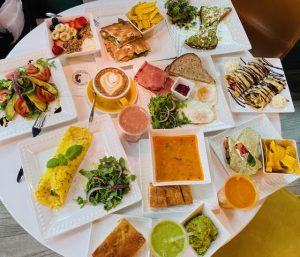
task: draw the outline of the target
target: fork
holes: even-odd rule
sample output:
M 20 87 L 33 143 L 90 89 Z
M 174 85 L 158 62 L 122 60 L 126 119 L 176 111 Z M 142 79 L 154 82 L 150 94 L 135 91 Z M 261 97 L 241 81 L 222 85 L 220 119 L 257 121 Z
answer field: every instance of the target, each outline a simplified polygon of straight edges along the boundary
M 45 15 L 48 17 L 52 18 L 57 17 L 62 17 L 62 15 L 54 14 L 56 13 L 47 12 Z M 100 24 L 95 18 L 93 20 L 96 27 L 98 27 Z
M 43 127 L 47 114 L 46 116 L 46 112 L 42 112 L 35 121 L 32 128 L 32 133 L 33 137 L 35 137 L 41 132 L 41 128 Z M 17 182 L 20 183 L 22 179 L 24 174 L 23 169 L 22 167 L 21 167 L 18 173 L 17 178 Z

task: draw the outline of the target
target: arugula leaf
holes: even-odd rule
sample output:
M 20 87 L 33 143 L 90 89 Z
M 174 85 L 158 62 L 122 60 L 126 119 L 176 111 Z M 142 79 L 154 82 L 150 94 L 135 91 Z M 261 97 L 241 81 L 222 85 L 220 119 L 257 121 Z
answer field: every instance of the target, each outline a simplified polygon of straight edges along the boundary
M 80 207 L 81 208 L 82 208 L 86 205 L 88 201 L 83 199 L 81 196 L 78 196 L 76 200 L 75 200 L 78 204 Z

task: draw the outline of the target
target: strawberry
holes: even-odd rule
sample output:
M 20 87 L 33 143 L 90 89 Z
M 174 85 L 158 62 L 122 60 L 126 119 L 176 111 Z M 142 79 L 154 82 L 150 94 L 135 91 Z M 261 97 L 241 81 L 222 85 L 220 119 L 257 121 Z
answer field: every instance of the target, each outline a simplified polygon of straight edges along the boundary
M 54 54 L 55 55 L 59 55 L 63 52 L 63 48 L 57 45 L 53 45 L 52 50 L 52 51 Z
M 75 28 L 75 21 L 73 20 L 69 21 L 68 23 L 70 27 Z
M 37 67 L 30 63 L 29 63 L 26 68 L 26 73 L 29 74 L 34 74 L 38 72 L 39 70 Z
M 57 46 L 61 47 L 61 49 L 64 43 L 63 41 L 58 39 L 59 40 L 54 40 L 54 45 Z
M 82 17 L 76 18 L 74 22 L 75 22 L 75 27 L 76 29 L 80 29 L 84 27 L 87 23 L 87 22 L 86 18 L 81 16 Z

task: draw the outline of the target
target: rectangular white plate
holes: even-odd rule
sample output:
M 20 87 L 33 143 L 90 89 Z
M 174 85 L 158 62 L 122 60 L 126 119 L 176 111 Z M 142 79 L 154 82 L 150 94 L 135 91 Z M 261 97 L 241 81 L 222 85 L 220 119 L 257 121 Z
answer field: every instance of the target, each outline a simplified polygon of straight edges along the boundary
M 74 19 L 82 16 L 86 18 L 90 24 L 90 26 L 93 37 L 95 44 L 95 49 L 76 52 L 70 53 L 63 53 L 57 57 L 63 58 L 66 57 L 73 57 L 91 54 L 100 51 L 99 34 L 98 36 L 97 30 L 94 23 L 93 16 L 92 14 L 87 13 L 83 13 L 78 15 L 70 16 L 58 17 L 58 20 L 62 22 L 67 22 Z M 44 24 L 47 39 L 49 56 L 53 57 L 55 56 L 52 51 L 53 44 L 53 40 L 51 34 L 51 32 L 49 28 L 52 23 L 51 18 L 45 19 Z
M 232 97 L 228 91 L 227 88 L 227 82 L 225 79 L 225 68 L 227 64 L 233 61 L 234 62 L 238 62 L 243 65 L 243 61 L 248 62 L 254 59 L 255 58 L 244 58 L 243 56 L 242 60 L 240 58 L 224 58 L 223 61 L 221 70 L 222 76 L 222 83 L 224 86 L 224 90 L 226 90 L 228 94 L 229 101 L 232 112 L 241 113 L 258 113 L 246 105 L 245 104 L 245 108 L 236 103 L 236 102 Z M 286 78 L 285 75 L 284 77 L 285 82 L 286 80 L 286 88 L 282 90 L 283 91 L 279 93 L 287 99 L 287 106 L 284 108 L 275 108 L 270 104 L 269 104 L 259 113 L 284 113 L 295 112 L 295 111 L 292 99 Z M 266 60 L 276 67 L 282 68 L 282 64 L 280 59 L 278 58 L 265 58 Z M 281 74 L 284 74 L 283 70 L 273 69 L 276 73 L 277 72 Z
M 174 39 L 178 55 L 186 53 L 192 52 L 200 56 L 216 55 L 235 52 L 251 49 L 251 45 L 233 5 L 230 0 L 193 0 L 189 1 L 190 4 L 199 8 L 204 5 L 209 6 L 231 7 L 232 11 L 226 16 L 222 22 L 218 25 L 217 34 L 219 40 L 218 44 L 216 48 L 211 50 L 201 50 L 192 48 L 184 44 L 185 39 L 199 31 L 200 23 L 200 17 L 196 17 L 197 25 L 189 30 L 186 30 L 183 28 L 180 29 L 177 25 L 171 23 L 171 21 L 167 14 L 166 15 L 167 11 L 164 6 L 166 0 L 158 0 L 158 5 L 162 11 L 161 13 L 164 14 L 171 34 L 173 39 Z
M 100 35 L 101 52 L 101 63 L 105 63 L 105 65 L 128 66 L 133 64 L 139 61 L 151 61 L 167 59 L 173 58 L 177 56 L 176 50 L 165 20 L 155 28 L 148 34 L 144 36 L 151 49 L 149 54 L 145 57 L 141 57 L 125 62 L 119 62 L 115 61 L 107 51 L 103 39 Z M 95 19 L 101 24 L 97 27 L 99 35 L 102 27 L 109 25 L 118 21 L 118 18 L 122 18 L 123 20 L 127 20 L 125 13 L 129 11 L 134 4 L 125 1 L 120 3 L 116 3 L 112 6 L 106 3 L 102 3 L 101 7 L 96 7 L 92 9 L 88 9 L 87 11 L 92 12 Z
M 276 130 L 266 115 L 262 114 L 244 123 L 239 126 L 232 129 L 227 130 L 215 136 L 209 138 L 210 145 L 211 145 L 218 158 L 227 172 L 229 176 L 238 174 L 228 166 L 226 162 L 225 153 L 223 145 L 224 137 L 228 136 L 232 137 L 234 141 L 244 128 L 250 127 L 260 134 L 262 138 L 267 138 L 280 139 L 281 136 Z M 262 170 L 261 170 L 251 177 L 255 180 L 258 187 L 259 193 L 259 199 L 262 199 L 269 195 L 278 189 L 294 181 L 299 176 L 292 174 L 264 174 Z
M 180 221 L 184 225 L 186 222 L 195 217 L 202 214 L 207 217 L 210 218 L 213 223 L 216 227 L 218 231 L 218 235 L 216 239 L 212 242 L 210 246 L 206 252 L 203 256 L 204 257 L 210 257 L 214 253 L 229 240 L 231 236 L 229 232 L 222 224 L 212 211 L 208 208 L 206 204 L 202 203 L 200 203 L 188 214 Z M 194 249 L 188 244 L 187 250 L 184 254 L 183 257 L 194 257 L 192 256 L 198 257 L 198 255 Z
M 202 65 L 210 75 L 214 78 L 216 82 L 217 94 L 217 103 L 215 109 L 216 119 L 212 122 L 208 124 L 198 125 L 187 125 L 182 127 L 196 127 L 200 128 L 205 132 L 210 132 L 230 128 L 234 127 L 234 120 L 231 112 L 224 95 L 220 81 L 220 79 L 210 56 L 201 57 Z M 150 100 L 151 96 L 155 96 L 155 94 L 139 85 L 138 84 L 139 98 L 140 103 L 144 108 L 148 109 L 148 104 Z M 151 64 L 164 70 L 174 59 L 169 60 L 164 60 L 160 61 L 150 62 Z M 143 62 L 141 62 L 133 66 L 133 71 L 135 75 L 138 70 Z
M 152 165 L 151 158 L 149 158 L 150 148 L 150 141 L 147 139 L 141 139 L 139 145 L 140 179 L 142 195 L 142 204 L 144 216 L 156 218 L 169 218 L 173 216 L 177 213 L 188 212 L 197 206 L 198 206 L 201 201 L 208 203 L 211 208 L 214 209 L 218 208 L 218 201 L 215 186 L 213 183 L 200 185 L 190 185 L 192 193 L 193 199 L 193 204 L 187 205 L 176 206 L 165 208 L 150 208 L 148 192 L 148 187 L 149 183 L 153 181 L 152 176 Z M 208 150 L 208 161 L 211 162 L 210 152 Z M 213 181 L 213 174 L 211 174 L 212 178 Z M 205 145 L 208 147 L 208 144 Z
M 118 224 L 119 220 L 123 218 L 127 219 L 129 223 L 135 227 L 144 237 L 147 241 L 145 243 L 134 256 L 137 257 L 145 257 L 150 256 L 149 237 L 152 227 L 152 219 L 140 217 L 125 215 L 112 214 L 103 218 L 98 221 L 93 222 L 91 230 L 89 248 L 88 257 L 91 257 L 93 253 L 96 249 L 106 238 L 113 230 Z
M 55 64 L 56 68 L 51 68 L 52 80 L 58 89 L 59 93 L 59 98 L 55 101 L 49 105 L 49 111 L 45 121 L 44 128 L 50 127 L 70 121 L 76 119 L 77 115 L 76 109 L 65 77 L 61 63 L 58 59 L 54 59 Z M 34 123 L 34 120 L 29 120 L 25 119 L 19 115 L 16 115 L 14 119 L 8 123 L 7 127 L 0 126 L 0 141 L 3 140 L 8 139 L 25 134 L 31 133 L 32 127 Z M 40 52 L 35 52 L 30 54 L 22 55 L 17 57 L 0 60 L 0 79 L 6 74 L 14 70 L 19 67 L 26 66 L 29 60 L 36 60 L 42 57 L 47 58 L 47 51 L 42 51 Z M 62 106 L 62 112 L 55 114 L 53 113 L 58 106 Z M 4 116 L 4 112 L 0 111 L 0 117 Z
M 153 141 L 153 136 L 167 136 L 165 137 L 171 136 L 194 135 L 197 137 L 197 140 L 199 156 L 203 172 L 204 178 L 202 181 L 197 180 L 193 181 L 173 181 L 159 182 L 154 179 L 153 180 L 153 185 L 156 186 L 179 185 L 192 185 L 199 184 L 197 185 L 210 184 L 211 182 L 211 178 L 209 169 L 208 158 L 204 137 L 203 131 L 198 128 L 189 128 L 181 129 L 175 128 L 173 129 L 154 129 L 150 130 L 149 135 L 151 151 L 152 169 L 153 179 L 155 173 L 155 161 Z
M 140 200 L 141 196 L 137 181 L 132 182 L 130 192 L 124 196 L 123 201 L 115 208 L 109 211 L 105 211 L 102 204 L 97 206 L 87 205 L 81 209 L 74 199 L 80 196 L 85 197 L 86 194 L 84 190 L 86 183 L 86 179 L 78 171 L 73 180 L 64 205 L 62 208 L 52 209 L 46 206 L 42 205 L 35 201 L 34 196 L 34 192 L 45 169 L 46 163 L 53 155 L 66 129 L 67 128 L 63 128 L 22 142 L 19 146 L 21 161 L 25 176 L 25 180 L 32 200 L 32 203 L 41 235 L 44 238 L 49 238 L 65 232 L 112 213 L 128 206 Z M 133 173 L 125 153 L 111 119 L 108 115 L 103 115 L 95 118 L 90 129 L 93 133 L 93 139 L 90 147 L 78 170 L 83 168 L 88 169 L 92 168 L 91 164 L 96 163 L 105 156 L 114 156 L 117 158 L 124 157 L 128 168 Z M 87 128 L 88 122 L 83 122 L 77 125 Z

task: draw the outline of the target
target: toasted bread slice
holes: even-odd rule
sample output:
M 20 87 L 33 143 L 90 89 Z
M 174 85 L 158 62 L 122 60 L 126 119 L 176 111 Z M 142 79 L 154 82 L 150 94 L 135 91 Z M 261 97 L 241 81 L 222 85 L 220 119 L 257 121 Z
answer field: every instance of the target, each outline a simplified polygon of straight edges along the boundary
M 146 241 L 143 235 L 138 231 L 125 219 L 121 219 L 120 223 L 114 229 L 95 251 L 92 254 L 93 257 L 112 257 L 110 256 L 119 257 L 131 257 L 135 255 L 135 254 L 142 246 Z
M 185 78 L 188 79 L 199 81 L 212 84 L 216 82 L 215 81 L 206 70 L 202 67 L 202 63 L 200 58 L 195 54 L 191 53 L 187 53 L 177 58 L 168 66 L 167 65 L 166 71 L 171 75 L 176 76 L 180 76 Z
M 206 26 L 211 26 L 211 25 L 220 23 L 221 20 L 231 12 L 232 8 L 230 7 L 209 6 L 202 6 L 200 10 L 199 14 L 201 21 L 201 25 Z
M 180 186 L 164 186 L 164 188 L 166 196 L 168 206 L 180 205 L 184 204 L 184 201 L 181 193 Z
M 152 183 L 149 183 L 149 197 L 150 207 L 153 208 L 162 208 L 167 207 L 167 201 L 165 193 L 165 189 L 164 191 L 163 187 L 157 187 L 152 185 Z
M 181 185 L 180 187 L 181 191 L 184 201 L 185 204 L 192 204 L 193 202 L 193 198 L 191 192 L 190 186 L 186 185 Z
M 197 34 L 191 36 L 185 40 L 185 44 L 193 48 L 199 49 L 203 49 L 207 50 L 216 48 L 216 47 L 218 44 L 217 30 L 217 26 L 215 25 L 214 25 L 206 27 L 202 26 Z

